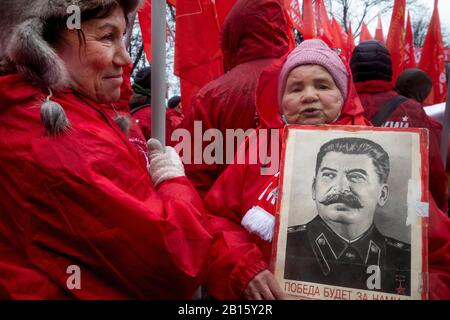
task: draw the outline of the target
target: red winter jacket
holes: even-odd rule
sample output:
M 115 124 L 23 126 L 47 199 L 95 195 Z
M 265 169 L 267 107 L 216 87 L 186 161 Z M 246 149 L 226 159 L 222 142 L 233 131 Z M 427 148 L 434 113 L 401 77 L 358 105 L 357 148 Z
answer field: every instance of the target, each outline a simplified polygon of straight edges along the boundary
M 194 136 L 194 121 L 201 121 L 202 133 L 211 128 L 218 128 L 225 138 L 225 129 L 241 129 L 245 130 L 256 127 L 258 123 L 255 100 L 255 96 L 257 80 L 262 71 L 277 58 L 283 56 L 288 50 L 289 44 L 287 23 L 283 11 L 282 0 L 250 0 L 238 2 L 229 14 L 225 22 L 222 34 L 222 47 L 227 73 L 203 87 L 192 100 L 191 111 L 184 120 L 184 126 L 191 134 L 192 142 L 203 138 Z M 205 195 L 221 172 L 225 169 L 226 165 L 210 164 L 185 164 L 187 176 L 201 195 Z M 222 150 L 226 150 L 226 144 Z
M 150 180 L 144 159 L 111 118 L 111 106 L 100 105 L 69 90 L 55 93 L 52 99 L 62 105 L 71 124 L 70 132 L 54 137 L 46 136 L 40 118 L 40 106 L 47 93 L 36 88 L 17 75 L 0 77 L 0 164 L 1 168 L 0 191 L 0 298 L 25 299 L 167 299 L 190 298 L 203 280 L 204 265 L 212 238 L 204 227 L 204 213 L 200 198 L 185 177 L 168 180 L 155 188 Z M 81 273 L 81 289 L 69 289 L 66 283 L 72 283 L 67 272 L 69 266 L 79 266 Z
M 438 206 L 442 211 L 447 212 L 448 208 L 448 191 L 447 178 L 443 164 L 440 155 L 440 137 L 441 129 L 438 123 L 427 115 L 420 104 L 416 100 L 408 99 L 400 104 L 381 126 L 387 127 L 409 127 L 426 128 L 430 130 L 429 141 L 429 175 L 430 179 L 429 188 L 432 195 Z M 356 83 L 355 86 L 364 108 L 364 116 L 369 120 L 373 119 L 380 109 L 386 105 L 390 100 L 399 95 L 398 93 L 394 91 L 391 82 L 379 80 L 371 80 L 373 81 L 360 82 Z
M 270 181 L 275 178 L 271 175 L 261 175 L 262 164 L 231 164 L 222 174 L 204 199 L 205 205 L 209 212 L 214 213 L 218 217 L 211 220 L 211 233 L 215 236 L 209 260 L 209 266 L 206 286 L 212 296 L 218 299 L 236 299 L 243 298 L 244 291 L 250 281 L 260 272 L 268 268 L 271 254 L 271 243 L 263 240 L 258 236 L 249 232 L 241 226 L 241 220 L 248 210 L 260 203 L 259 196 L 270 192 Z M 430 196 L 429 243 L 430 297 L 436 299 L 450 299 L 450 221 L 436 206 L 434 202 Z M 277 95 L 273 89 L 277 87 L 277 65 L 262 74 L 258 91 L 258 108 L 261 116 L 262 128 L 279 128 L 284 127 L 277 107 Z M 369 125 L 362 115 L 363 110 L 350 79 L 349 84 L 349 96 L 345 103 L 340 117 L 335 124 L 362 125 Z M 279 135 L 281 143 L 281 132 Z
M 141 130 L 144 137 L 147 140 L 151 138 L 151 105 L 145 105 L 132 110 L 132 116 L 133 120 Z M 166 134 L 166 145 L 171 146 L 175 145 L 170 138 L 174 130 L 180 127 L 182 123 L 183 119 L 181 114 L 175 110 L 169 108 L 166 112 L 165 132 Z

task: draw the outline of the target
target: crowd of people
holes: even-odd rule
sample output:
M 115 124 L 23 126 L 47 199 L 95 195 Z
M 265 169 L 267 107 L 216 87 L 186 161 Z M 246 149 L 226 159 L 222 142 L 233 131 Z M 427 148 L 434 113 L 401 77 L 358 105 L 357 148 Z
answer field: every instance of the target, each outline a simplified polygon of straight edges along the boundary
M 185 118 L 179 95 L 168 100 L 165 145 L 151 137 L 151 112 L 150 67 L 139 71 L 132 84 L 126 81 L 131 61 L 123 40 L 128 23 L 127 16 L 139 6 L 140 0 L 78 0 L 82 14 L 81 29 L 67 29 L 66 0 L 36 1 L 25 7 L 25 0 L 0 2 L 0 163 L 2 170 L 0 182 L 0 299 L 191 299 L 201 286 L 205 296 L 214 299 L 285 299 L 286 295 L 270 269 L 275 220 L 280 173 L 260 174 L 267 163 L 184 164 L 173 147 L 172 133 L 181 127 L 194 134 L 194 121 L 202 121 L 204 131 L 214 128 L 224 133 L 228 129 L 254 129 L 257 137 L 265 130 L 278 133 L 276 142 L 283 143 L 283 131 L 287 125 L 324 125 L 404 127 L 429 129 L 429 214 L 427 238 L 428 291 L 430 299 L 450 299 L 450 220 L 448 216 L 448 192 L 446 172 L 439 153 L 439 144 L 442 126 L 424 113 L 422 104 L 431 87 L 429 76 L 417 69 L 407 69 L 393 85 L 391 56 L 383 44 L 374 40 L 363 42 L 356 47 L 349 65 L 320 39 L 305 40 L 292 49 L 287 34 L 287 23 L 282 0 L 238 0 L 224 22 L 222 44 L 226 73 L 201 89 L 193 98 Z M 370 222 L 365 229 L 345 240 L 351 243 L 376 234 L 387 256 L 400 257 L 408 245 L 378 235 Z M 68 269 L 76 265 L 81 272 L 80 287 L 68 287 Z M 334 275 L 353 272 L 336 257 Z M 352 147 L 341 141 L 332 150 L 346 155 Z M 304 245 L 304 235 L 297 233 L 289 240 Z M 247 140 L 238 148 L 246 154 L 253 152 Z M 318 223 L 328 224 L 326 217 L 320 216 Z M 306 231 L 312 227 L 304 226 L 293 231 Z M 318 179 L 313 190 L 320 193 Z M 301 269 L 291 272 L 301 278 Z

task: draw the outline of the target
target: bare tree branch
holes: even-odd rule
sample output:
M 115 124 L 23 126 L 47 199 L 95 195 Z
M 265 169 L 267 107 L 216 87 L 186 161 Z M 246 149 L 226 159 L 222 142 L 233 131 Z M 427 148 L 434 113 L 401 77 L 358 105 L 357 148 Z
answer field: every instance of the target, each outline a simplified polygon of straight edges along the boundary
M 349 25 L 352 25 L 353 34 L 355 38 L 360 34 L 361 31 L 362 21 L 368 24 L 376 18 L 378 14 L 385 15 L 391 15 L 394 1 L 390 0 L 360 0 L 356 1 L 348 0 L 329 0 L 327 3 L 327 8 L 330 14 L 338 20 L 342 25 L 347 33 L 349 29 Z M 407 0 L 407 8 L 416 8 L 418 5 L 418 0 Z

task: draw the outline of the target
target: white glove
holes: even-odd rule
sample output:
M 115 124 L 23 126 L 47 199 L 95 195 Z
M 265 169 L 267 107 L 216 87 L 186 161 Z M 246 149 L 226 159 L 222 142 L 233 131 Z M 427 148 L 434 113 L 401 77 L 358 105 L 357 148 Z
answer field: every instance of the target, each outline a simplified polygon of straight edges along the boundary
M 180 158 L 178 154 L 173 147 L 163 147 L 157 139 L 152 138 L 147 141 L 148 150 L 148 154 L 150 159 L 150 163 L 148 169 L 150 176 L 155 186 L 164 181 L 170 179 L 182 176 L 185 176 L 184 167 Z

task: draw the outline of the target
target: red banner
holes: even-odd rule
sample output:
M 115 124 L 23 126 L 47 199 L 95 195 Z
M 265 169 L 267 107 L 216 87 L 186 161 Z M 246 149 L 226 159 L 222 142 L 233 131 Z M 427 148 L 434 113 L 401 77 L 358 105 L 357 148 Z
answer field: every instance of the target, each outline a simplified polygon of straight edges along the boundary
M 137 14 L 140 27 L 142 36 L 144 51 L 149 62 L 151 64 L 152 59 L 151 54 L 151 0 L 146 0 L 139 10 Z
M 368 40 L 372 40 L 373 38 L 368 29 L 366 24 L 363 22 L 362 21 L 362 26 L 360 36 L 360 42 L 366 41 Z
M 392 61 L 392 66 L 393 72 L 392 79 L 393 83 L 395 83 L 399 74 L 402 70 L 403 56 L 404 47 L 405 21 L 406 0 L 395 0 L 390 25 L 389 31 L 386 43 L 386 45 L 390 52 Z
M 379 13 L 378 16 L 378 20 L 376 29 L 375 34 L 375 39 L 383 43 L 385 43 L 385 42 L 382 25 L 381 15 Z
M 176 26 L 175 55 L 175 74 L 180 77 L 182 103 L 184 112 L 190 113 L 190 102 L 192 97 L 202 86 L 223 74 L 223 63 L 222 54 L 220 46 L 220 29 L 215 1 L 209 0 L 199 0 L 197 1 L 178 1 L 177 5 Z
M 332 25 L 333 39 L 335 47 L 335 48 L 339 48 L 341 50 L 340 55 L 343 60 L 347 61 L 347 59 L 350 53 L 349 52 L 347 38 L 347 34 L 343 31 L 341 26 L 337 20 L 333 17 L 332 20 Z
M 414 45 L 413 36 L 410 19 L 410 15 L 408 11 L 408 13 L 406 30 L 405 39 L 404 55 L 403 68 L 405 69 L 410 68 L 414 68 L 417 66 L 415 58 L 414 49 Z
M 347 61 L 350 61 L 351 59 L 352 53 L 355 47 L 355 44 L 353 36 L 352 29 L 351 25 L 349 25 L 347 41 L 347 46 L 348 54 Z
M 316 37 L 314 13 L 312 4 L 312 0 L 304 0 L 303 5 L 303 18 L 304 24 L 303 31 L 303 37 L 305 40 L 314 38 Z
M 292 23 L 295 29 L 299 32 L 303 34 L 303 25 L 304 23 L 302 17 L 298 0 L 291 0 L 289 10 Z
M 444 53 L 440 23 L 438 8 L 438 1 L 436 0 L 435 1 L 433 13 L 425 40 L 419 65 L 419 68 L 428 73 L 433 82 L 433 89 L 430 95 L 425 102 L 435 104 L 445 101 L 446 97 L 446 85 Z
M 325 5 L 323 0 L 316 0 L 315 4 L 316 6 L 316 21 L 317 33 L 317 37 L 325 42 L 329 47 L 336 47 L 333 43 L 333 39 L 331 27 L 331 24 L 329 20 Z

